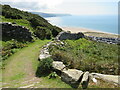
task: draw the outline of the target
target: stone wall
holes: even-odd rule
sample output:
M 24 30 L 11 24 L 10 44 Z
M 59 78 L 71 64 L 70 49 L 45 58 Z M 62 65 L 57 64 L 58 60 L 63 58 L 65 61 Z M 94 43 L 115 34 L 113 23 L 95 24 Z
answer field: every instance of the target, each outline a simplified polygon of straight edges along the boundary
M 86 38 L 90 38 L 88 39 L 99 42 L 104 42 L 110 44 L 120 44 L 120 38 L 110 38 L 100 37 L 90 36 L 86 36 Z
M 87 71 L 83 71 L 75 69 L 70 69 L 66 66 L 65 66 L 63 62 L 59 61 L 53 61 L 52 66 L 54 71 L 56 72 L 60 72 L 61 74 L 60 73 L 61 80 L 72 86 L 74 88 L 78 88 L 81 83 L 83 89 L 86 89 L 87 88 L 90 81 L 91 81 L 95 84 L 99 83 L 101 79 L 102 80 L 105 82 L 111 83 L 111 84 L 116 86 L 116 88 L 119 84 L 120 85 L 119 79 L 120 81 L 120 76 L 116 75 L 108 75 L 97 73 L 90 73 Z M 51 57 L 51 56 L 49 52 L 49 48 L 51 48 L 48 46 L 53 45 L 53 46 L 56 45 L 62 46 L 65 44 L 62 41 L 58 40 L 56 41 L 52 41 L 43 46 L 43 47 L 40 52 L 39 59 L 41 60 L 46 58 Z
M 59 40 L 64 40 L 68 39 L 71 40 L 75 40 L 80 38 L 84 38 L 84 34 L 80 32 L 78 33 L 73 33 L 65 32 L 61 32 L 57 35 L 56 39 Z
M 3 22 L 1 23 L 0 24 L 1 26 L 2 24 L 2 39 L 4 40 L 8 40 L 15 39 L 19 41 L 31 41 L 32 39 L 32 35 L 29 29 L 25 28 L 25 27 L 10 23 L 11 22 Z
M 90 36 L 86 36 L 82 33 L 81 32 L 77 33 L 75 33 L 63 32 L 65 31 L 61 32 L 57 35 L 56 40 L 66 40 L 67 39 L 72 40 L 76 40 L 80 38 L 87 38 L 94 41 L 107 43 L 110 44 L 120 44 L 120 38 L 110 38 L 100 37 Z

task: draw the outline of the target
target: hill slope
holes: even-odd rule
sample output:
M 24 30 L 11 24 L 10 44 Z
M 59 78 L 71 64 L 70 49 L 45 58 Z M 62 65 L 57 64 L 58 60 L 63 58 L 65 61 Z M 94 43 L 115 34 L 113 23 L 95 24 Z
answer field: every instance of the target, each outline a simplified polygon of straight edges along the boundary
M 13 24 L 7 24 L 7 27 L 6 24 L 2 30 L 5 30 L 2 32 L 3 38 L 2 36 L 2 41 L 1 40 L 0 42 L 2 42 L 2 45 L 0 48 L 2 49 L 2 54 L 3 60 L 8 59 L 6 58 L 10 56 L 21 48 L 25 47 L 26 46 L 30 43 L 37 39 L 50 39 L 55 37 L 62 29 L 61 29 L 58 27 L 52 25 L 46 20 L 40 16 L 36 14 L 34 14 L 24 11 L 18 10 L 20 9 L 13 8 L 8 5 L 0 5 L 1 8 L 2 6 L 2 14 L 0 16 L 0 22 L 10 22 Z M 32 40 L 26 40 L 25 37 L 31 37 Z M 25 30 L 27 31 L 24 31 Z
M 2 8 L 2 16 L 6 19 L 11 19 L 13 20 L 12 23 L 17 23 L 16 20 L 24 20 L 22 21 L 26 20 L 26 21 L 29 25 L 31 28 L 30 28 L 33 32 L 33 34 L 37 37 L 41 39 L 46 39 L 44 38 L 51 39 L 53 37 L 55 37 L 62 29 L 59 28 L 50 24 L 49 22 L 40 16 L 36 14 L 34 14 L 24 11 L 19 10 L 15 8 L 13 8 L 8 5 L 0 5 Z

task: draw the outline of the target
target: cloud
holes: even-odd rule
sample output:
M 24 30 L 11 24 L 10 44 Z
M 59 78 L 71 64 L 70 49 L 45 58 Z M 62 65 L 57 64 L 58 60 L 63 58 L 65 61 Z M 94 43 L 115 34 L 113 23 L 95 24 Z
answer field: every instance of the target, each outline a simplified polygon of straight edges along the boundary
M 37 11 L 49 13 L 67 13 L 72 14 L 79 15 L 83 14 L 82 15 L 90 14 L 88 15 L 97 14 L 117 14 L 118 10 L 117 11 L 118 5 L 117 7 L 118 3 L 119 0 L 4 0 L 0 1 L 4 4 L 12 5 L 11 6 L 22 10 L 29 11 L 35 11 L 33 12 Z
M 13 7 L 15 7 L 23 10 L 27 10 L 30 11 L 28 10 L 33 11 L 38 11 L 51 9 L 56 7 L 54 6 L 56 6 L 62 3 L 64 1 L 62 0 L 5 0 L 0 2 L 2 2 L 2 4 L 8 4 L 12 6 Z

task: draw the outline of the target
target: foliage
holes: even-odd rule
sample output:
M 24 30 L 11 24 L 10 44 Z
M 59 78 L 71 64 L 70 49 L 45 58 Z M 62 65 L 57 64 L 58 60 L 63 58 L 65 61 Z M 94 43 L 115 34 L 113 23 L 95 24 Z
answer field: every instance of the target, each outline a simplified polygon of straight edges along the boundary
M 55 78 L 58 76 L 56 72 L 51 72 L 53 73 L 50 73 L 48 77 L 50 78 L 48 79 Z
M 27 28 L 28 28 L 29 32 L 33 33 L 31 35 L 34 40 L 31 41 L 33 41 L 39 38 L 40 39 L 50 39 L 54 37 L 61 31 L 63 30 L 59 28 L 50 24 L 49 22 L 40 16 L 36 14 L 34 14 L 27 12 L 19 10 L 20 9 L 13 8 L 8 5 L 1 5 L 0 3 L 0 7 L 2 7 L 2 15 L 0 15 L 0 22 L 9 22 L 19 25 L 23 26 Z M 7 45 L 5 45 L 1 48 L 3 49 L 2 54 L 4 60 L 6 59 L 18 50 L 23 47 L 25 47 L 28 39 L 22 38 L 18 36 L 21 36 L 21 34 L 15 32 L 14 35 L 11 33 L 11 35 L 5 35 L 3 36 L 4 42 Z M 22 40 L 25 39 L 24 42 L 21 42 L 21 40 Z M 14 43 L 12 40 L 14 36 Z M 7 32 L 11 32 L 13 31 L 11 30 Z M 4 31 L 5 32 L 6 34 L 6 31 Z
M 3 16 L 7 19 L 15 21 L 13 22 L 16 23 L 16 19 L 18 22 L 19 20 L 23 21 L 26 20 L 28 24 L 27 26 L 29 26 L 29 28 L 30 28 L 32 32 L 34 32 L 35 35 L 39 37 L 38 38 L 42 39 L 41 38 L 38 34 L 39 34 L 39 29 L 37 27 L 39 26 L 43 28 L 46 28 L 48 33 L 49 31 L 50 33 L 48 34 L 52 34 L 46 37 L 44 37 L 44 39 L 48 38 L 49 39 L 52 35 L 54 37 L 61 31 L 63 30 L 59 28 L 50 24 L 49 22 L 40 16 L 36 14 L 34 14 L 27 12 L 19 10 L 15 8 L 10 7 L 9 5 L 0 5 L 1 6 L 2 6 L 2 16 Z
M 2 42 L 2 60 L 4 60 L 8 58 L 10 56 L 16 52 L 21 48 L 26 47 L 28 42 L 24 43 L 16 41 L 17 40 L 12 39 L 12 40 L 4 42 Z
M 49 58 L 45 58 L 47 59 L 42 59 L 39 64 L 38 69 L 36 73 L 36 77 L 37 75 L 39 77 L 50 73 L 52 69 L 52 65 L 53 59 Z
M 35 35 L 41 39 L 51 39 L 52 35 L 50 30 L 49 30 L 45 27 L 43 27 L 37 26 L 37 28 L 34 32 Z
M 120 74 L 120 73 L 118 73 L 118 47 L 120 47 L 119 45 L 115 45 L 111 44 L 101 43 L 87 40 L 83 38 L 84 39 L 74 40 L 66 40 L 64 41 L 65 45 L 66 46 L 61 47 L 59 46 L 55 46 L 50 48 L 50 52 L 52 55 L 54 60 L 60 60 L 64 62 L 64 64 L 68 65 L 69 68 L 73 68 L 80 69 L 80 70 L 94 72 L 107 74 Z

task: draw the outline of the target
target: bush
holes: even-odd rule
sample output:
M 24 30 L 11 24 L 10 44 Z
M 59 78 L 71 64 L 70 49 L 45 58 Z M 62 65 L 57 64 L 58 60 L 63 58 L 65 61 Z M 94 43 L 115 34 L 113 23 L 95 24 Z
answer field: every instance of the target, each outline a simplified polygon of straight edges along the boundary
M 53 37 L 56 37 L 59 33 L 60 31 L 61 33 L 62 29 L 56 26 L 54 26 L 53 30 L 52 28 L 52 33 Z
M 37 26 L 37 28 L 34 32 L 35 35 L 39 38 L 43 40 L 44 39 L 51 39 L 52 35 L 51 31 L 44 27 Z
M 38 76 L 39 77 L 47 74 L 47 75 L 51 72 L 52 68 L 52 65 L 53 59 L 49 58 L 48 58 L 41 60 L 38 67 L 36 74 L 36 76 Z

